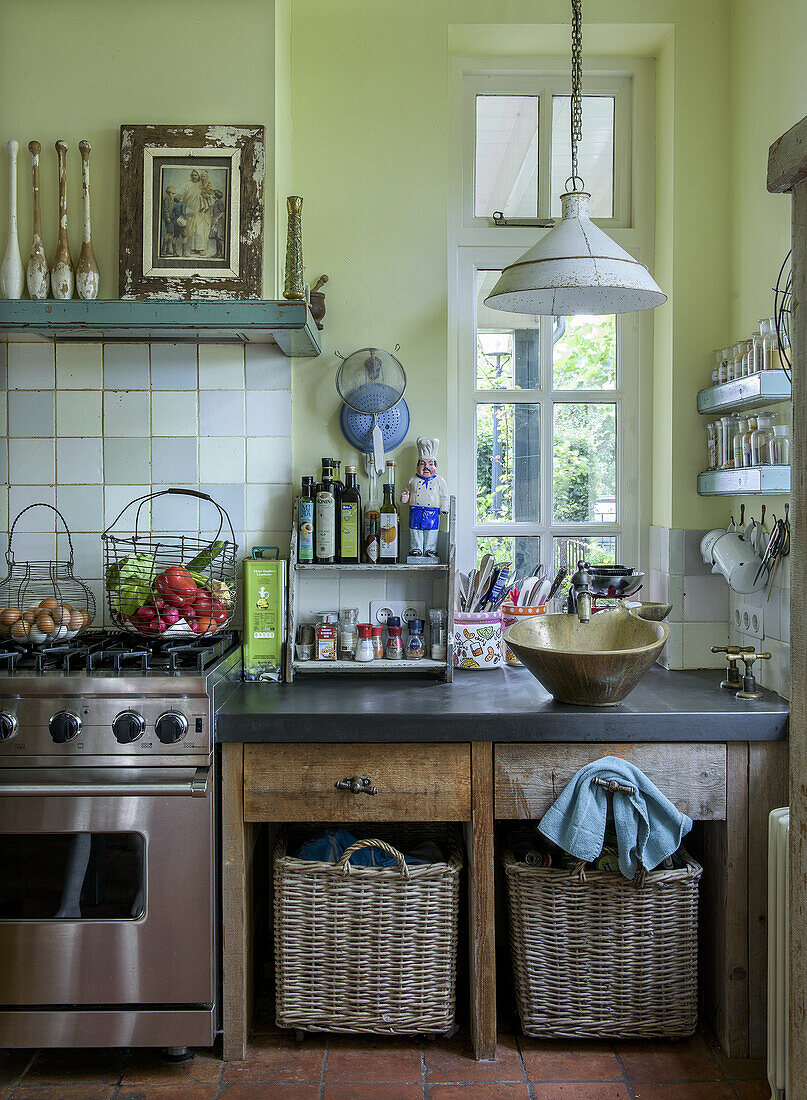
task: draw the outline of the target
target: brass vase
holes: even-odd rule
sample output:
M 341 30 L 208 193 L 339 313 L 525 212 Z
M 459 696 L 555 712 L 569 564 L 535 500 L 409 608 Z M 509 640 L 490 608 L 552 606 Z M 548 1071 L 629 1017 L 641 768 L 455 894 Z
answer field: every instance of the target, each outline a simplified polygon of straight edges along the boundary
M 287 196 L 288 224 L 285 270 L 285 282 L 283 296 L 289 300 L 305 300 L 304 269 L 303 264 L 301 214 L 303 199 L 298 196 Z

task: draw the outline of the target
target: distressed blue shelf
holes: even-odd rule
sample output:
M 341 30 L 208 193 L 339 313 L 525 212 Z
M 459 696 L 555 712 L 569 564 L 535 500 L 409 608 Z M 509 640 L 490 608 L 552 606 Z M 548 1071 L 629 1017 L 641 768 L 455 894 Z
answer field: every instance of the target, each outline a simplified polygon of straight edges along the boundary
M 737 495 L 760 494 L 772 495 L 790 493 L 790 467 L 783 465 L 747 467 L 737 469 L 705 471 L 698 475 L 698 494 L 703 495 Z
M 792 400 L 791 383 L 783 369 L 765 371 L 701 390 L 697 396 L 697 407 L 700 414 L 711 414 L 715 412 L 728 412 L 788 401 Z
M 0 300 L 0 341 L 31 340 L 103 342 L 276 343 L 287 356 L 314 357 L 321 353 L 320 335 L 306 302 L 250 300 L 231 302 L 152 302 L 72 299 L 64 301 Z

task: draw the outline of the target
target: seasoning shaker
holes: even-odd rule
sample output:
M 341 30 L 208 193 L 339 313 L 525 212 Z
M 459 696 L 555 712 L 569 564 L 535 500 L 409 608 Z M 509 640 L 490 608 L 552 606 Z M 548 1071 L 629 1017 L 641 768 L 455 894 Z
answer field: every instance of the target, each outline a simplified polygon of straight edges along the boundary
M 358 638 L 357 628 L 359 612 L 357 608 L 340 609 L 339 616 L 339 660 L 353 660 Z
M 430 629 L 430 655 L 433 660 L 444 661 L 447 655 L 446 630 L 446 612 L 441 609 L 429 609 Z
M 369 623 L 359 623 L 357 627 L 358 639 L 354 657 L 354 661 L 362 663 L 368 663 L 374 661 L 374 650 L 372 638 L 372 625 Z
M 371 632 L 371 636 L 375 659 L 383 659 L 384 655 L 383 634 L 383 627 L 380 625 L 372 625 Z
M 403 657 L 403 652 L 402 629 L 400 617 L 394 616 L 388 619 L 387 624 L 387 642 L 385 652 L 386 659 L 391 660 L 401 660 Z
M 420 660 L 425 654 L 425 646 L 423 638 L 423 633 L 424 621 L 417 618 L 412 618 L 408 624 L 408 636 L 406 646 L 406 657 L 410 660 Z

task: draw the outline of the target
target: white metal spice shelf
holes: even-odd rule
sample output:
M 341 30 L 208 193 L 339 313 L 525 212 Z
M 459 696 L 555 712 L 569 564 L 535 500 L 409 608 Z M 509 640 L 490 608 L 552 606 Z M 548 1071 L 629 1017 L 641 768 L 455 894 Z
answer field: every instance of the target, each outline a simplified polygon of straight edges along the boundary
M 783 465 L 748 467 L 740 469 L 705 471 L 698 475 L 698 494 L 703 495 L 741 495 L 758 494 L 773 495 L 790 493 L 791 477 L 790 467 Z
M 737 411 L 765 404 L 769 405 L 792 400 L 791 383 L 783 369 L 764 371 L 748 376 L 701 390 L 697 396 L 697 407 L 700 414 Z
M 289 560 L 289 588 L 285 680 L 292 683 L 296 675 L 335 673 L 351 675 L 373 673 L 421 673 L 449 682 L 453 679 L 453 648 L 456 499 L 452 496 L 450 502 L 447 530 L 439 534 L 438 551 L 442 560 L 431 564 L 333 564 L 299 563 L 297 559 L 297 502 L 295 502 Z M 300 589 L 309 580 L 314 581 L 330 576 L 336 578 L 346 575 L 372 577 L 402 573 L 412 577 L 422 574 L 436 580 L 445 577 L 445 594 L 439 605 L 446 613 L 447 657 L 443 662 L 426 657 L 416 660 L 377 660 L 367 663 L 351 661 L 302 661 L 295 658 L 295 646 L 298 622 Z M 404 528 L 401 535 L 406 538 L 409 532 Z

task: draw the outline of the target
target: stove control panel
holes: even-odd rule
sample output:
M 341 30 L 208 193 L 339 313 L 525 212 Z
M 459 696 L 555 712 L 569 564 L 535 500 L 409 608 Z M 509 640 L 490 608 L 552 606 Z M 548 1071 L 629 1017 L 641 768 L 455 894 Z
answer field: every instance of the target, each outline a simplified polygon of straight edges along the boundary
M 0 759 L 10 760 L 20 757 L 64 755 L 71 758 L 95 756 L 112 757 L 122 753 L 129 756 L 208 755 L 211 750 L 210 703 L 206 696 L 149 697 L 143 696 L 50 697 L 42 695 L 27 697 L 0 696 Z

